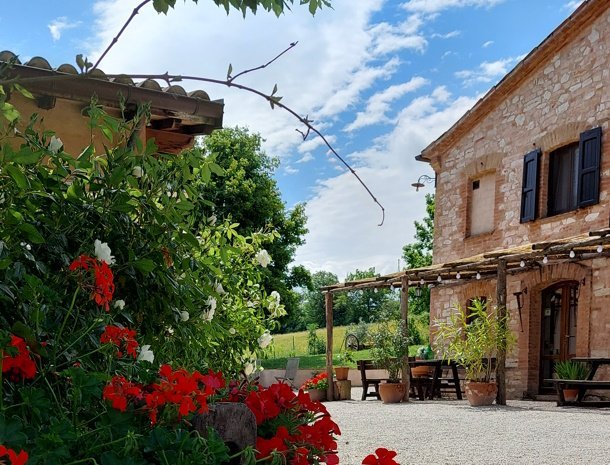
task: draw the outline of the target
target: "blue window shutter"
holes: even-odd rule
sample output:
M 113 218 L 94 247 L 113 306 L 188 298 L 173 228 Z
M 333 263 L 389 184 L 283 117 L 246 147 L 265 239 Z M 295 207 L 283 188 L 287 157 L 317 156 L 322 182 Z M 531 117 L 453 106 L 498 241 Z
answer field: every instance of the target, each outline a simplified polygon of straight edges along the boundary
M 578 170 L 578 195 L 577 197 L 578 207 L 584 207 L 599 203 L 600 170 L 601 152 L 601 138 L 602 134 L 601 127 L 598 127 L 581 133 L 579 145 Z
M 520 221 L 522 223 L 535 220 L 538 210 L 538 187 L 540 150 L 537 149 L 524 155 L 522 192 Z

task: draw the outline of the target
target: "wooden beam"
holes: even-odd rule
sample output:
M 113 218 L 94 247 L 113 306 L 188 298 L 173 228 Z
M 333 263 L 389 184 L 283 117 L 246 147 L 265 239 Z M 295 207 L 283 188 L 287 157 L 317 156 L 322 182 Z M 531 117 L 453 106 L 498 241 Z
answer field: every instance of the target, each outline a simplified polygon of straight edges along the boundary
M 507 324 L 506 318 L 506 297 L 507 293 L 506 286 L 506 261 L 501 258 L 498 262 L 496 295 L 497 311 L 497 318 L 502 320 L 503 324 Z M 505 370 L 506 358 L 506 351 L 504 345 L 504 341 L 500 341 L 501 346 L 497 356 L 496 382 L 498 387 L 498 391 L 496 399 L 496 403 L 499 405 L 506 405 L 506 374 Z
M 332 350 L 333 344 L 333 294 L 328 291 L 325 295 L 326 321 L 327 340 L 326 357 L 326 368 L 328 380 L 327 399 L 330 401 L 334 400 L 333 366 L 333 354 Z
M 401 280 L 400 308 L 401 316 L 401 322 L 404 322 L 407 334 L 409 334 L 408 317 L 408 295 L 409 281 L 407 276 L 404 276 Z M 408 363 L 408 353 L 407 355 L 407 359 L 404 361 L 401 372 L 402 384 L 405 385 L 405 393 L 403 398 L 403 402 L 409 402 L 410 380 L 410 371 Z

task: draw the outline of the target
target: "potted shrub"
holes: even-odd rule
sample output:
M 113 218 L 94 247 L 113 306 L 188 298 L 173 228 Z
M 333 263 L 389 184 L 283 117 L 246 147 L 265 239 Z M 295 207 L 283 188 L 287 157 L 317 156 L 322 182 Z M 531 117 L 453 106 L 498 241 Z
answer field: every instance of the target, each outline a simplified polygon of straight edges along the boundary
M 340 381 L 347 380 L 349 372 L 349 363 L 355 363 L 352 350 L 347 349 L 338 355 L 337 363 L 339 364 L 335 368 L 335 375 L 337 380 Z
M 326 400 L 326 395 L 329 384 L 327 374 L 324 372 L 308 378 L 300 388 L 308 392 L 312 401 L 321 401 Z
M 435 354 L 430 345 L 425 346 L 420 346 L 416 353 L 416 360 L 429 360 L 433 359 Z M 413 366 L 411 369 L 411 373 L 413 377 L 428 377 L 430 374 L 431 367 L 425 366 Z
M 409 342 L 406 329 L 404 322 L 386 322 L 379 323 L 377 328 L 372 334 L 373 347 L 371 349 L 371 353 L 374 363 L 388 372 L 388 381 L 379 385 L 379 391 L 381 399 L 384 403 L 392 403 L 401 402 L 406 393 L 405 389 L 405 385 L 401 383 L 401 370 L 404 364 L 408 363 L 408 348 Z
M 556 362 L 554 368 L 556 378 L 564 380 L 582 380 L 586 379 L 589 373 L 589 369 L 587 365 L 583 363 L 570 360 Z M 563 389 L 564 400 L 572 402 L 577 400 L 579 392 L 579 389 L 569 388 L 571 389 Z
M 466 389 L 466 396 L 472 406 L 491 405 L 496 397 L 497 393 L 497 386 L 495 382 L 495 365 L 493 361 L 497 356 L 500 349 L 510 350 L 516 339 L 508 327 L 508 314 L 502 318 L 498 317 L 496 308 L 491 308 L 486 301 L 475 299 L 467 310 L 458 305 L 448 321 L 438 322 L 435 343 L 437 350 L 445 360 L 452 360 L 458 362 L 465 367 Z

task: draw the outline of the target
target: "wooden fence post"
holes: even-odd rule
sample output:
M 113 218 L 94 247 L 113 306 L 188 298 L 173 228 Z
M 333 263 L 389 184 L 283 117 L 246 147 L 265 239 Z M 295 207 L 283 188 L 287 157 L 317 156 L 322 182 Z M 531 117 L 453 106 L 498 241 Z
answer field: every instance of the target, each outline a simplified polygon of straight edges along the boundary
M 497 276 L 497 287 L 496 292 L 497 314 L 497 318 L 501 320 L 503 325 L 507 325 L 506 316 L 507 312 L 506 307 L 506 259 L 498 259 Z M 505 341 L 500 341 L 501 345 L 502 345 L 498 351 L 497 361 L 496 380 L 498 391 L 496 401 L 497 405 L 506 405 L 506 374 L 505 370 L 506 356 Z
M 401 316 L 401 323 L 404 322 L 406 332 L 409 333 L 408 322 L 408 292 L 409 284 L 408 277 L 404 276 L 401 280 L 400 308 Z M 402 401 L 409 402 L 410 380 L 410 371 L 408 363 L 408 353 L 407 358 L 403 364 L 401 374 L 402 382 L 405 386 L 405 394 Z
M 326 368 L 328 380 L 327 399 L 330 401 L 334 400 L 333 366 L 333 294 L 330 292 L 326 292 L 325 297 L 326 321 L 327 342 L 326 355 Z

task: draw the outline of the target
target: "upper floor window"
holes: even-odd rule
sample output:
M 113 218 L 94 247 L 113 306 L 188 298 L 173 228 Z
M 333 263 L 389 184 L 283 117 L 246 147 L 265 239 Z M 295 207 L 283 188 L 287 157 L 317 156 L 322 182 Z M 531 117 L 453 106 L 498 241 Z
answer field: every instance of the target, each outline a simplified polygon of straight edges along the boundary
M 577 208 L 578 170 L 578 143 L 574 143 L 560 148 L 550 153 L 549 160 L 548 204 L 547 211 L 548 216 L 563 213 Z
M 549 154 L 549 166 L 547 206 L 547 215 L 551 216 L 598 203 L 599 197 L 601 150 L 601 128 L 599 127 L 581 133 L 579 142 L 562 147 Z M 520 222 L 533 221 L 538 215 L 540 157 L 542 152 L 537 149 L 525 155 L 524 160 Z
M 495 172 L 489 173 L 471 181 L 469 187 L 470 191 L 469 220 L 469 235 L 473 236 L 493 231 L 494 227 L 495 197 Z

